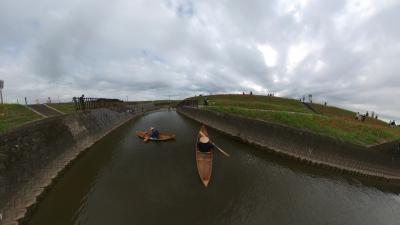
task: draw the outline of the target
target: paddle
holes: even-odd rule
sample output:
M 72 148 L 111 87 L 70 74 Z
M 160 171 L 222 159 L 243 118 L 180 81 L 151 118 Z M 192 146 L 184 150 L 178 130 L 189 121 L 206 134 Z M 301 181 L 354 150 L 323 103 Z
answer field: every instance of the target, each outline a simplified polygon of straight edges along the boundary
M 230 157 L 230 155 L 223 150 L 210 140 L 210 143 L 214 145 L 221 153 L 228 157 Z M 208 136 L 206 135 L 201 131 L 199 131 L 200 135 L 203 136 Z
M 214 145 L 221 153 L 228 157 L 230 157 L 230 155 L 223 150 L 214 143 L 210 141 L 210 143 Z

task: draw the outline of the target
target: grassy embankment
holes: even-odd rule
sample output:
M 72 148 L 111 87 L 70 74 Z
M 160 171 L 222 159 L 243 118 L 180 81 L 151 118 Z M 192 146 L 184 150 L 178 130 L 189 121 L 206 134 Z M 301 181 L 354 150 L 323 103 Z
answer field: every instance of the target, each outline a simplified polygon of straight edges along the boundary
M 0 134 L 10 129 L 21 125 L 38 119 L 42 119 L 42 117 L 36 114 L 22 105 L 12 104 L 5 104 L 0 106 Z M 75 113 L 76 112 L 74 103 L 54 103 L 48 104 L 49 106 L 67 114 Z M 153 103 L 158 106 L 163 106 L 171 104 L 174 105 L 180 101 L 174 100 L 159 100 L 157 101 L 148 101 L 147 103 Z M 147 102 L 140 102 L 145 103 Z
M 2 104 L 4 105 L 0 105 L 0 133 L 2 133 L 10 129 L 21 125 L 35 120 L 42 119 L 42 117 L 33 112 L 27 108 L 21 105 L 13 104 Z
M 67 114 L 75 113 L 76 111 L 74 103 L 52 103 L 48 105 L 58 110 Z M 175 100 L 157 100 L 155 101 L 146 101 L 130 102 L 130 104 L 141 104 L 152 103 L 156 106 L 163 107 L 168 107 L 169 105 L 174 106 L 181 101 Z
M 310 104 L 317 113 L 310 110 L 302 103 L 296 100 L 276 97 L 240 95 L 216 95 L 214 96 L 208 96 L 210 106 L 206 108 L 213 111 L 229 113 L 281 124 L 311 131 L 354 143 L 364 145 L 372 145 L 394 140 L 400 140 L 400 128 L 390 128 L 385 122 L 369 118 L 364 122 L 354 120 L 355 113 L 350 111 L 335 107 L 325 106 L 318 104 Z

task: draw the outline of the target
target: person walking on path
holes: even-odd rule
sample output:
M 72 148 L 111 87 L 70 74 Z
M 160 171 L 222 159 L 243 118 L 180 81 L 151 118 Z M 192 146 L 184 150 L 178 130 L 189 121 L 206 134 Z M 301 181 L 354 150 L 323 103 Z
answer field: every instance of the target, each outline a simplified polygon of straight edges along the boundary
M 79 97 L 79 101 L 81 108 L 81 110 L 85 110 L 85 109 L 84 95 L 83 93 L 81 97 Z

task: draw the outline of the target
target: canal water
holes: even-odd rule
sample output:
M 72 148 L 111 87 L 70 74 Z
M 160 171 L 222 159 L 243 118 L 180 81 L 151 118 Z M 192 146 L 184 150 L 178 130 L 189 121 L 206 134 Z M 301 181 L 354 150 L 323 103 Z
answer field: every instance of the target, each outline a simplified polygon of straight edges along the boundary
M 181 116 L 174 111 L 161 111 L 146 115 L 121 127 L 97 143 L 71 166 L 52 188 L 34 211 L 28 225 L 133 225 L 153 225 L 164 224 L 179 225 L 198 224 L 217 225 L 305 224 L 344 224 L 355 225 L 400 224 L 400 196 L 394 193 L 382 191 L 376 188 L 366 186 L 354 179 L 319 171 L 310 171 L 292 161 L 280 159 L 263 150 L 242 143 L 210 128 L 209 133 L 215 143 L 231 154 L 230 159 L 215 151 L 212 177 L 208 189 L 203 186 L 197 173 L 194 148 L 200 124 Z M 135 131 L 145 129 L 154 125 L 161 130 L 177 133 L 176 141 L 157 143 L 145 143 L 135 136 Z

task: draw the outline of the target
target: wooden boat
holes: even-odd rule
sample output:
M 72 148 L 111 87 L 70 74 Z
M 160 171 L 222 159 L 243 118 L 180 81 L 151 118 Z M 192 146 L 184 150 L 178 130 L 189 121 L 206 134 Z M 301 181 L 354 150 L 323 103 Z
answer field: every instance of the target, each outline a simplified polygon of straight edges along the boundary
M 150 138 L 147 140 L 152 141 L 165 141 L 174 139 L 176 136 L 175 134 L 163 132 L 160 132 L 159 138 L 157 139 L 152 139 Z M 136 131 L 137 136 L 143 139 L 148 138 L 148 134 L 144 131 Z
M 197 138 L 196 145 L 196 159 L 198 172 L 201 180 L 205 187 L 207 187 L 211 177 L 212 172 L 212 168 L 213 152 L 211 151 L 207 153 L 200 152 L 198 148 L 198 144 L 200 136 L 200 133 Z M 204 125 L 200 128 L 200 131 L 208 137 L 208 133 Z

